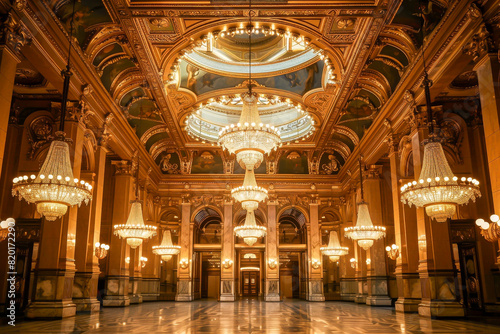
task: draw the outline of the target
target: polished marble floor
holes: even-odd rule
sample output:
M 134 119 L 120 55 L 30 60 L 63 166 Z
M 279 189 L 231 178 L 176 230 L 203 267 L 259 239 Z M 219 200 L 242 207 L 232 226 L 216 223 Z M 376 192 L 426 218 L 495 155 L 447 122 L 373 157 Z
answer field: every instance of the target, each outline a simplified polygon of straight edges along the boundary
M 290 300 L 274 303 L 268 303 L 253 299 L 221 303 L 214 300 L 204 300 L 187 303 L 163 302 L 150 302 L 123 308 L 105 308 L 97 314 L 82 314 L 62 320 L 42 321 L 21 321 L 15 327 L 1 326 L 0 333 L 46 334 L 51 333 L 133 333 L 137 334 L 168 333 L 500 333 L 499 319 L 491 318 L 482 318 L 462 320 L 433 320 L 422 318 L 415 314 L 398 314 L 391 308 L 372 307 L 345 302 L 320 302 L 314 303 L 298 300 Z

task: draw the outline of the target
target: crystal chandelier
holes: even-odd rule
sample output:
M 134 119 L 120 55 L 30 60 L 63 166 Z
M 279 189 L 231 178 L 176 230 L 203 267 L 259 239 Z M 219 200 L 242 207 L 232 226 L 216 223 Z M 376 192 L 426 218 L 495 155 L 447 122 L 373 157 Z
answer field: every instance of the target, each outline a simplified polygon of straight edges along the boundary
M 418 207 L 424 207 L 427 215 L 438 222 L 444 222 L 456 214 L 456 205 L 462 205 L 481 196 L 479 188 L 479 183 L 476 179 L 462 177 L 460 180 L 453 174 L 447 161 L 441 144 L 433 134 L 428 142 L 426 142 L 424 148 L 424 154 L 422 170 L 420 174 L 419 181 L 413 181 L 401 187 L 401 199 L 404 204 L 414 205 Z
M 272 125 L 262 123 L 259 114 L 257 102 L 257 94 L 251 92 L 251 85 L 248 93 L 242 94 L 242 99 L 243 105 L 239 123 L 227 126 L 219 132 L 219 139 L 218 143 L 223 149 L 227 149 L 231 154 L 236 154 L 236 159 L 243 168 L 252 169 L 257 168 L 263 160 L 265 154 L 269 153 L 281 144 L 280 131 Z
M 162 260 L 167 261 L 171 259 L 173 255 L 175 255 L 179 254 L 181 246 L 173 245 L 171 237 L 171 232 L 167 229 L 163 232 L 163 236 L 161 244 L 158 246 L 153 246 L 152 249 L 153 253 L 157 255 L 160 255 Z
M 335 262 L 339 260 L 341 255 L 342 256 L 348 254 L 350 248 L 346 247 L 341 247 L 339 242 L 338 235 L 336 231 L 330 231 L 329 242 L 327 247 L 321 247 L 320 250 L 323 255 L 329 256 L 329 259 L 333 262 Z
M 238 226 L 233 229 L 237 237 L 243 238 L 243 239 L 246 244 L 250 246 L 254 245 L 258 239 L 264 237 L 266 234 L 266 227 L 257 225 L 255 218 L 254 210 L 247 210 L 246 217 L 244 225 Z
M 264 201 L 267 197 L 268 192 L 267 189 L 258 186 L 256 182 L 254 171 L 253 169 L 246 169 L 244 181 L 242 186 L 232 189 L 231 194 L 236 201 L 241 202 L 242 208 L 246 210 L 253 211 L 257 209 L 259 202 Z
M 156 234 L 157 227 L 153 225 L 146 225 L 144 222 L 142 210 L 142 202 L 139 198 L 139 164 L 136 165 L 136 199 L 131 202 L 131 209 L 126 224 L 122 224 L 114 225 L 114 234 L 126 240 L 128 245 L 133 249 L 134 249 L 141 245 L 144 239 L 150 238 Z
M 438 222 L 444 222 L 456 214 L 456 205 L 462 205 L 466 204 L 471 200 L 475 203 L 475 199 L 481 196 L 479 188 L 479 182 L 471 177 L 467 178 L 463 177 L 459 180 L 453 173 L 445 156 L 440 139 L 434 132 L 434 122 L 433 120 L 430 90 L 431 81 L 429 80 L 425 60 L 424 46 L 422 46 L 422 54 L 424 74 L 423 84 L 426 102 L 427 117 L 427 121 L 429 129 L 429 139 L 424 142 L 424 155 L 419 179 L 411 182 L 401 187 L 401 201 L 409 206 L 424 207 L 428 216 Z M 422 31 L 424 31 L 423 26 L 422 22 Z
M 361 201 L 358 205 L 358 212 L 356 226 L 348 227 L 344 229 L 346 237 L 351 239 L 357 241 L 358 245 L 364 249 L 367 250 L 373 245 L 374 241 L 385 237 L 386 233 L 386 228 L 382 226 L 374 226 L 370 216 L 368 205 L 364 200 L 363 179 L 361 162 L 361 158 L 360 156 L 359 161 L 360 179 Z
M 17 196 L 20 200 L 24 198 L 27 202 L 36 204 L 36 208 L 40 215 L 44 216 L 46 220 L 53 221 L 61 217 L 66 213 L 69 206 L 79 205 L 83 202 L 88 203 L 92 197 L 91 192 L 92 186 L 86 182 L 73 177 L 73 173 L 69 151 L 69 146 L 67 142 L 72 140 L 65 139 L 64 127 L 71 73 L 70 61 L 72 45 L 72 41 L 70 37 L 66 69 L 61 72 L 64 77 L 59 131 L 55 133 L 55 138 L 51 144 L 46 158 L 38 175 L 32 175 L 29 177 L 26 175 L 14 178 L 12 192 L 13 196 Z M 71 22 L 70 36 L 73 36 L 74 6 Z

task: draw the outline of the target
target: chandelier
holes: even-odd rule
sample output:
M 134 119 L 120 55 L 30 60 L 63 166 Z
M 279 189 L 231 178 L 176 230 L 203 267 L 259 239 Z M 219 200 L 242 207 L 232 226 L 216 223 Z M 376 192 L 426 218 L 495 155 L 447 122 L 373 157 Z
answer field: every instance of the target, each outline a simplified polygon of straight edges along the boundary
M 131 209 L 126 224 L 122 224 L 114 225 L 114 234 L 126 240 L 128 245 L 133 249 L 134 249 L 141 245 L 144 239 L 150 238 L 156 234 L 157 227 L 153 225 L 146 225 L 144 222 L 142 210 L 142 202 L 139 198 L 139 163 L 137 163 L 136 170 L 136 199 L 131 202 Z
M 92 197 L 91 192 L 92 186 L 88 183 L 73 177 L 68 144 L 64 139 L 64 133 L 57 132 L 59 139 L 53 141 L 50 146 L 48 153 L 38 176 L 32 175 L 29 177 L 26 175 L 14 178 L 13 183 L 12 194 L 20 199 L 24 198 L 27 202 L 36 204 L 37 211 L 49 221 L 53 221 L 63 216 L 67 211 L 68 206 L 80 205 L 84 201 L 86 205 Z M 62 117 L 60 122 L 63 123 Z
M 338 235 L 336 231 L 330 231 L 329 242 L 327 247 L 321 247 L 320 250 L 323 255 L 329 256 L 329 259 L 333 262 L 335 262 L 339 260 L 341 255 L 342 256 L 348 254 L 350 248 L 346 247 L 341 247 L 339 242 Z
M 234 199 L 242 204 L 242 209 L 253 211 L 257 209 L 259 202 L 264 201 L 267 197 L 268 192 L 267 189 L 258 186 L 256 182 L 254 171 L 253 169 L 246 169 L 244 181 L 242 186 L 232 189 L 231 194 Z
M 269 153 L 281 144 L 280 131 L 272 125 L 262 123 L 259 114 L 257 102 L 258 100 L 257 95 L 251 91 L 251 85 L 249 84 L 250 91 L 242 95 L 242 101 L 243 105 L 239 123 L 227 126 L 220 131 L 218 143 L 223 149 L 227 149 L 232 154 L 236 154 L 236 159 L 242 168 L 253 169 L 258 167 L 263 160 L 265 154 Z
M 368 204 L 364 201 L 363 180 L 361 161 L 361 157 L 360 156 L 359 161 L 360 179 L 361 201 L 358 205 L 357 221 L 355 226 L 348 227 L 344 229 L 346 237 L 351 239 L 357 241 L 358 245 L 364 249 L 367 250 L 373 245 L 374 241 L 385 237 L 386 233 L 386 228 L 382 226 L 374 226 L 370 216 Z
M 236 235 L 244 240 L 245 244 L 251 246 L 255 244 L 259 238 L 265 237 L 266 233 L 266 227 L 257 225 L 255 218 L 254 210 L 247 210 L 246 217 L 244 225 L 238 226 L 233 229 Z
M 67 211 L 68 207 L 76 205 L 80 206 L 82 202 L 88 203 L 92 198 L 91 192 L 92 186 L 83 180 L 80 181 L 74 177 L 70 158 L 68 141 L 65 137 L 64 128 L 70 80 L 72 74 L 70 70 L 70 61 L 72 42 L 70 37 L 68 56 L 66 69 L 61 72 L 64 78 L 59 131 L 55 133 L 56 137 L 52 142 L 49 148 L 47 156 L 38 175 L 25 176 L 20 176 L 13 179 L 12 195 L 25 200 L 29 203 L 34 203 L 39 214 L 49 221 L 53 221 L 63 216 Z M 71 21 L 71 31 L 70 36 L 72 36 L 73 29 L 74 9 Z
M 456 205 L 462 205 L 468 203 L 470 199 L 474 202 L 476 198 L 481 196 L 479 188 L 479 183 L 476 179 L 462 177 L 460 180 L 453 174 L 447 161 L 441 144 L 433 134 L 428 142 L 424 145 L 424 154 L 422 170 L 420 174 L 419 181 L 413 181 L 401 187 L 401 201 L 405 204 L 414 205 L 418 207 L 424 207 L 427 215 L 438 222 L 444 222 L 456 213 Z M 430 112 L 429 106 L 427 111 Z
M 479 182 L 471 177 L 467 178 L 463 177 L 459 180 L 453 173 L 446 158 L 439 138 L 434 132 L 434 123 L 432 115 L 432 109 L 430 91 L 431 82 L 428 77 L 427 69 L 425 63 L 424 45 L 422 47 L 422 54 L 424 73 L 424 77 L 423 84 L 426 102 L 427 117 L 427 121 L 429 129 L 429 139 L 424 142 L 424 155 L 422 165 L 422 169 L 418 181 L 413 181 L 401 187 L 401 201 L 409 206 L 424 207 L 428 216 L 438 222 L 444 222 L 456 214 L 456 205 L 462 205 L 466 204 L 471 200 L 475 203 L 475 199 L 481 196 L 479 188 Z M 423 26 L 422 22 L 422 31 L 424 31 Z
M 170 230 L 166 229 L 163 233 L 162 243 L 158 246 L 153 246 L 152 249 L 153 253 L 157 255 L 160 255 L 162 260 L 167 261 L 171 259 L 173 255 L 175 255 L 179 254 L 181 246 L 173 245 Z

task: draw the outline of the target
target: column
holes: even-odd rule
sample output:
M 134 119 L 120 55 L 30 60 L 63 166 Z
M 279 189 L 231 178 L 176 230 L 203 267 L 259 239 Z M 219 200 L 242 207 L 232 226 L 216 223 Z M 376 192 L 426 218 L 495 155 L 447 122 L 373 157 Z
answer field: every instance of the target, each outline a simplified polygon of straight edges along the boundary
M 142 263 L 141 258 L 143 257 L 143 253 L 144 243 L 148 241 L 144 240 L 142 244 L 136 248 L 134 250 L 128 246 L 126 247 L 130 248 L 129 279 L 129 288 L 128 292 L 129 294 L 130 304 L 138 304 L 143 302 L 140 286 L 142 282 Z M 149 265 L 145 262 L 145 266 Z
M 234 247 L 234 242 L 233 223 L 232 219 L 233 215 L 233 202 L 229 196 L 224 202 L 223 223 L 221 261 L 228 259 L 233 261 L 233 265 L 227 269 L 221 266 L 220 301 L 235 301 L 235 277 L 236 263 Z
M 268 201 L 267 207 L 268 209 L 268 222 L 267 226 L 265 260 L 261 269 L 265 274 L 265 284 L 264 297 L 265 301 L 280 301 L 279 276 L 279 260 L 278 239 L 277 216 L 276 207 L 278 202 L 274 199 Z M 269 265 L 270 261 L 277 264 L 272 269 Z
M 310 203 L 309 218 L 310 218 L 309 227 L 309 241 L 308 245 L 309 255 L 308 264 L 309 268 L 308 287 L 308 293 L 307 300 L 312 301 L 324 301 L 322 274 L 323 274 L 321 261 L 322 257 L 320 250 L 321 244 L 321 235 L 319 223 L 319 204 L 317 199 L 313 198 Z M 314 262 L 320 264 L 315 267 Z
M 389 296 L 389 282 L 386 267 L 386 257 L 384 238 L 374 242 L 373 246 L 367 251 L 370 260 L 367 264 L 367 275 L 368 295 L 366 301 L 366 305 L 381 306 L 391 306 L 392 300 Z M 385 226 L 390 219 L 384 219 L 385 206 L 382 199 L 387 197 L 383 191 L 381 179 L 382 165 L 371 165 L 368 170 L 366 179 L 364 181 L 364 188 L 372 221 L 375 226 Z
M 95 243 L 100 241 L 100 231 L 105 173 L 106 155 L 108 151 L 104 146 L 99 145 L 95 152 L 95 171 L 93 183 L 93 198 L 92 203 L 89 207 L 82 206 L 79 210 L 76 237 L 76 251 L 75 258 L 76 272 L 73 287 L 73 301 L 77 307 L 77 311 L 86 311 L 95 312 L 100 310 L 100 303 L 97 299 L 97 292 L 98 278 L 100 273 L 99 260 L 95 255 Z
M 17 65 L 21 60 L 19 57 L 19 47 L 15 48 L 5 44 L 0 45 L 0 82 L 2 83 L 0 86 L 0 175 L 2 175 L 2 169 L 5 147 L 10 114 L 11 104 L 13 93 L 14 83 Z M 6 28 L 2 26 L 3 33 L 7 34 Z
M 400 254 L 396 259 L 396 266 L 395 271 L 398 293 L 398 298 L 395 304 L 395 308 L 397 312 L 417 312 L 420 301 L 420 286 L 418 270 L 418 242 L 416 236 L 418 232 L 417 227 L 415 209 L 403 205 L 400 199 L 400 187 L 403 175 L 401 175 L 401 159 L 398 154 L 399 141 L 397 137 L 391 134 L 387 139 L 387 143 L 389 147 L 389 157 L 390 161 L 392 197 L 394 221 L 395 243 L 399 248 Z
M 39 260 L 35 269 L 35 295 L 26 311 L 27 318 L 61 318 L 76 315 L 76 306 L 72 300 L 72 289 L 76 269 L 75 264 L 75 244 L 78 207 L 70 207 L 64 216 L 54 222 L 50 222 L 43 219 L 39 252 Z M 65 127 L 66 137 L 73 141 L 70 147 L 70 158 L 73 164 L 73 174 L 75 178 L 80 178 L 84 133 L 84 125 L 77 121 L 66 120 Z M 76 108 L 75 102 L 67 109 Z
M 160 285 L 159 270 L 161 257 L 153 253 L 152 247 L 156 245 L 160 245 L 162 236 L 162 233 L 159 228 L 155 236 L 143 243 L 143 256 L 148 258 L 147 264 L 142 270 L 142 280 L 140 289 L 143 301 L 156 301 L 159 297 Z M 153 203 L 152 205 L 153 209 L 152 216 L 150 210 L 146 210 L 147 224 L 150 225 L 159 225 L 161 206 L 158 195 L 152 199 Z M 174 261 L 173 258 L 169 263 Z
M 497 53 L 491 53 L 483 56 L 477 63 L 474 68 L 478 76 L 479 89 L 485 142 L 487 157 L 487 162 L 489 174 L 493 206 L 492 211 L 488 213 L 485 217 L 493 213 L 500 214 L 500 172 L 498 168 L 500 160 L 500 152 L 499 148 L 500 136 L 500 65 Z M 497 312 L 500 307 L 500 271 L 494 270 L 495 294 L 495 298 L 488 296 L 486 301 L 485 309 Z M 500 253 L 497 253 L 496 264 L 500 268 Z M 484 186 L 480 189 L 484 193 Z M 482 194 L 488 198 L 488 194 Z
M 124 259 L 129 256 L 129 247 L 124 239 L 122 239 L 112 233 L 109 253 L 107 257 L 108 265 L 108 271 L 106 277 L 106 295 L 103 300 L 103 306 L 108 307 L 130 306 L 130 300 L 128 295 L 129 275 L 129 268 Z M 127 221 L 130 209 L 130 202 L 133 197 L 132 187 L 133 183 L 133 170 L 131 161 L 121 160 L 111 162 L 115 166 L 113 210 L 112 225 L 123 224 Z
M 464 316 L 464 307 L 458 302 L 459 296 L 456 290 L 456 270 L 452 259 L 450 233 L 448 223 L 439 223 L 432 221 L 426 214 L 424 208 L 416 208 L 417 228 L 419 251 L 419 264 L 418 268 L 421 290 L 421 302 L 418 306 L 418 311 L 419 315 L 429 317 L 455 317 Z M 419 176 L 422 168 L 423 154 L 423 146 L 421 144 L 428 134 L 428 130 L 426 125 L 423 121 L 426 112 L 425 107 L 420 109 L 416 124 L 410 136 L 411 137 L 414 171 L 416 179 Z M 436 106 L 436 111 L 442 107 Z
M 192 258 L 193 254 L 191 218 L 191 203 L 185 200 L 181 205 L 181 222 L 179 244 L 181 247 L 179 258 L 178 276 L 176 301 L 193 301 L 193 263 Z

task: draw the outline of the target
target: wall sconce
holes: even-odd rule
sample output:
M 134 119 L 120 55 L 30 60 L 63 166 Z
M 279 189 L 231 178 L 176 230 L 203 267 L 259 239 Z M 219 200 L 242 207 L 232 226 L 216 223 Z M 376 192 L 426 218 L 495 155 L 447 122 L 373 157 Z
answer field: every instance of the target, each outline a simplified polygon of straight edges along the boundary
M 420 251 L 425 251 L 426 249 L 426 235 L 422 235 L 418 237 L 418 246 Z
M 276 259 L 269 259 L 268 261 L 268 265 L 270 269 L 275 269 L 277 267 L 278 263 Z
M 321 265 L 321 264 L 320 260 L 316 259 L 312 259 L 311 263 L 313 268 L 316 269 L 318 269 Z
M 67 242 L 68 246 L 73 247 L 75 246 L 76 242 L 76 238 L 75 234 L 68 234 Z
M 8 235 L 9 231 L 14 232 L 15 221 L 13 218 L 9 218 L 6 220 L 1 222 L 0 225 L 0 241 L 2 241 L 6 239 Z
M 141 256 L 140 259 L 141 267 L 143 268 L 145 267 L 148 260 L 148 258 L 144 257 Z
M 233 262 L 232 260 L 228 259 L 224 259 L 222 262 L 222 264 L 225 269 L 229 269 L 232 266 Z
M 350 261 L 351 268 L 356 269 L 357 263 L 356 259 L 355 258 L 351 258 Z
M 184 269 L 188 268 L 189 264 L 189 260 L 187 259 L 181 259 L 179 263 L 180 267 L 183 269 Z
M 390 259 L 395 260 L 398 256 L 399 258 L 400 253 L 399 246 L 395 245 L 397 244 L 392 244 L 392 246 L 387 246 L 386 249 L 387 254 Z
M 371 259 L 369 258 L 367 259 L 366 260 L 366 264 L 369 265 L 371 264 Z
M 490 242 L 494 242 L 500 239 L 500 218 L 498 215 L 494 214 L 490 216 L 491 223 L 488 222 L 481 218 L 476 220 L 476 225 L 478 225 L 481 229 L 481 234 L 486 240 Z
M 130 257 L 126 257 L 125 259 L 125 263 L 129 264 L 130 262 Z
M 107 256 L 110 246 L 106 244 L 102 244 L 98 242 L 96 242 L 95 245 L 95 251 L 94 253 L 96 257 L 100 260 L 105 258 Z

